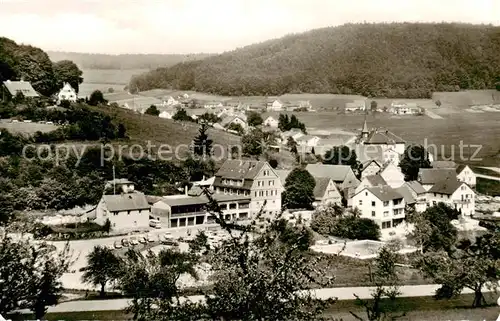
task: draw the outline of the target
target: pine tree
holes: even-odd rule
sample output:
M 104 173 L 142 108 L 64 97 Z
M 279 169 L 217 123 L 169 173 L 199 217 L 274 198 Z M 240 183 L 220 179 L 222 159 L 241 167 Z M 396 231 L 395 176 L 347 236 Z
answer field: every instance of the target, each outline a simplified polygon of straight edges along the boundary
M 200 126 L 198 136 L 194 138 L 193 145 L 193 151 L 195 155 L 204 157 L 204 158 L 211 155 L 213 142 L 208 136 L 206 132 L 208 130 L 208 126 L 204 123 Z

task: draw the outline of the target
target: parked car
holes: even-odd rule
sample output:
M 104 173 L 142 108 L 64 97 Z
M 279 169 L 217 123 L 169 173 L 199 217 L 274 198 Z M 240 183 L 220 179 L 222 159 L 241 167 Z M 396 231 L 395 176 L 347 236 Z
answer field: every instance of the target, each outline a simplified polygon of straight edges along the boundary
M 130 243 L 130 244 L 134 246 L 134 245 L 138 245 L 139 243 L 136 237 L 133 237 L 129 239 Z
M 162 244 L 166 245 L 177 246 L 179 245 L 177 241 L 168 236 L 164 235 L 163 235 L 160 241 Z
M 121 243 L 124 247 L 128 247 L 130 244 L 128 240 L 129 239 L 123 239 L 122 238 Z
M 116 241 L 114 243 L 114 247 L 115 249 L 119 249 L 122 248 L 122 244 L 120 242 Z
M 146 244 L 148 241 L 146 237 L 145 236 L 141 236 L 140 238 L 139 236 L 138 242 L 142 244 Z
M 155 242 L 155 239 L 153 235 L 152 234 L 148 234 L 146 237 L 147 241 L 150 242 Z
M 153 228 L 157 228 L 157 229 L 161 228 L 161 222 L 159 220 L 151 219 L 149 222 L 149 226 Z

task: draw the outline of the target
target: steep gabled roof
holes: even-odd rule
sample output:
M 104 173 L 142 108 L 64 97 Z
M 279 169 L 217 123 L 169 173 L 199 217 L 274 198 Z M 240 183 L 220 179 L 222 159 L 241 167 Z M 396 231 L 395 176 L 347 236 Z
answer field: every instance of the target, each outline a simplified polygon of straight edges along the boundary
M 344 182 L 347 175 L 352 170 L 350 166 L 346 165 L 339 165 L 317 164 L 308 164 L 305 169 L 314 177 L 327 177 L 331 178 L 335 182 Z
M 330 181 L 331 181 L 331 179 L 327 177 L 316 177 L 314 178 L 316 184 L 314 190 L 314 195 L 315 199 L 320 199 L 324 196 Z
M 456 180 L 456 173 L 455 169 L 441 169 L 425 168 L 421 168 L 419 171 L 419 179 L 420 183 L 425 185 L 430 184 L 434 184 L 438 182 L 443 181 L 448 178 L 455 178 Z
M 431 193 L 435 193 L 448 195 L 452 195 L 461 185 L 466 183 L 464 183 L 459 181 L 455 178 L 447 178 L 434 184 L 429 191 Z
M 389 201 L 391 200 L 404 198 L 403 196 L 394 189 L 387 185 L 384 186 L 368 187 L 359 192 L 360 193 L 365 190 L 367 190 L 377 197 L 379 199 L 382 201 Z
M 386 144 L 405 143 L 405 142 L 402 138 L 387 130 L 379 129 L 377 129 L 370 134 L 368 138 L 364 143 L 365 144 Z
M 467 166 L 468 165 L 459 164 L 461 165 L 456 166 L 456 173 L 457 175 L 461 173 Z
M 217 173 L 215 177 L 220 177 L 228 179 L 248 179 L 253 180 L 257 176 L 261 169 L 265 166 L 266 162 L 261 161 L 249 160 L 226 160 Z
M 39 94 L 35 91 L 30 82 L 24 81 L 12 81 L 8 80 L 2 83 L 4 84 L 4 85 L 11 95 L 14 96 L 19 92 L 21 92 L 24 96 L 25 97 L 39 97 Z
M 396 192 L 403 196 L 404 199 L 406 204 L 412 204 L 416 202 L 416 199 L 413 197 L 411 189 L 408 185 L 402 185 L 402 186 L 395 189 Z
M 201 205 L 206 204 L 208 203 L 208 199 L 203 195 L 199 196 L 179 195 L 172 195 L 170 196 L 166 196 L 161 199 L 161 203 L 162 202 L 172 207 L 175 206 L 196 205 Z
M 417 181 L 407 181 L 409 182 L 405 182 L 404 186 L 405 185 L 412 189 L 416 194 L 422 194 L 426 192 L 426 191 L 421 184 Z
M 387 185 L 387 183 L 381 175 L 377 174 L 378 175 L 370 175 L 365 177 L 370 183 L 373 186 L 380 186 Z
M 103 195 L 103 200 L 105 203 L 108 210 L 112 212 L 134 210 L 141 210 L 150 208 L 148 201 L 143 193 L 136 192 L 132 193 L 116 195 Z

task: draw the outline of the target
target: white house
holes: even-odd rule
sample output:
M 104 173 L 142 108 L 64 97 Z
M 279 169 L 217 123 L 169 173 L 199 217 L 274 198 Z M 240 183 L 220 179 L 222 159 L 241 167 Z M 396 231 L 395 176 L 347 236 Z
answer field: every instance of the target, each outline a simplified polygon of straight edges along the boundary
M 64 100 L 72 102 L 76 102 L 77 100 L 77 95 L 75 90 L 69 83 L 65 82 L 63 87 L 59 92 L 57 95 L 57 103 L 59 104 Z
M 409 181 L 404 183 L 401 187 L 397 188 L 396 190 L 405 197 L 405 200 L 408 205 L 414 205 L 416 212 L 422 212 L 426 210 L 427 206 L 427 192 L 421 184 L 417 181 Z
M 151 211 L 150 207 L 144 194 L 139 192 L 133 192 L 129 193 L 121 193 L 117 195 L 103 195 L 96 208 L 96 223 L 103 225 L 108 218 L 110 220 L 112 230 L 122 230 L 141 229 L 149 227 L 149 218 Z
M 181 96 L 185 99 L 188 99 L 189 97 L 190 96 L 186 93 L 185 93 Z
M 345 104 L 345 111 L 348 112 L 365 111 L 366 109 L 366 100 L 354 100 L 353 102 L 349 102 Z
M 171 96 L 167 96 L 169 97 L 165 100 L 165 104 L 168 106 L 174 106 L 180 104 L 178 103 L 180 102 Z
M 295 139 L 298 145 L 302 147 L 309 147 L 309 148 L 317 146 L 320 140 L 321 139 L 317 136 L 308 135 L 304 135 Z
M 456 168 L 457 179 L 462 182 L 467 183 L 470 187 L 474 188 L 476 185 L 476 176 L 469 166 L 465 165 L 458 165 Z
M 270 111 L 281 111 L 283 108 L 283 103 L 279 100 L 275 100 L 266 108 Z
M 219 108 L 223 108 L 223 106 L 222 102 L 212 101 L 210 102 L 208 102 L 203 105 L 204 108 L 208 109 Z
M 166 196 L 152 205 L 152 215 L 155 219 L 160 221 L 162 227 L 168 228 L 172 228 L 192 226 L 202 225 L 210 223 L 208 219 L 209 216 L 206 210 L 206 206 L 208 202 L 207 198 L 200 196 L 191 196 L 183 194 L 181 195 L 174 195 Z
M 166 110 L 162 111 L 159 115 L 160 118 L 168 119 L 172 119 L 174 114 L 176 114 L 172 111 L 169 111 Z
M 279 124 L 278 120 L 271 116 L 269 116 L 264 120 L 263 125 L 266 126 L 270 127 L 277 128 Z
M 300 129 L 296 128 L 292 128 L 291 130 L 281 133 L 281 140 L 283 144 L 286 144 L 288 140 L 289 136 L 290 137 L 296 141 L 299 138 L 305 135 Z
M 247 122 L 241 117 L 239 115 L 235 115 L 233 116 L 229 116 L 225 117 L 221 120 L 220 125 L 225 128 L 229 127 L 232 124 L 240 125 L 243 129 L 246 129 L 248 126 Z
M 401 186 L 403 185 L 405 181 L 404 182 L 405 175 L 402 173 L 401 168 L 392 163 L 388 163 L 385 168 L 382 169 L 379 174 L 387 183 L 387 185 L 391 186 L 392 188 L 396 188 Z
M 369 160 L 363 163 L 362 164 L 361 174 L 361 178 L 364 178 L 368 176 L 375 175 L 382 169 L 382 166 L 377 161 L 372 159 L 373 160 Z
M 389 186 L 378 186 L 376 187 L 367 187 L 357 193 L 353 196 L 353 207 L 359 209 L 361 217 L 371 219 L 379 225 L 381 229 L 390 229 L 404 222 L 405 218 L 405 202 L 404 197 L 395 190 Z
M 315 177 L 316 184 L 314 190 L 314 196 L 315 200 L 313 203 L 314 207 L 335 203 L 341 206 L 342 202 L 342 197 L 336 185 L 333 180 L 327 177 Z
M 429 189 L 426 196 L 428 205 L 429 207 L 441 202 L 446 204 L 451 207 L 456 209 L 464 215 L 470 216 L 475 214 L 475 193 L 469 185 L 454 178 L 450 178 L 443 180 L 436 183 Z
M 422 112 L 422 108 L 418 107 L 416 103 L 412 102 L 407 103 L 403 102 L 395 101 L 391 103 L 390 112 L 394 114 L 401 115 L 412 115 L 417 114 Z

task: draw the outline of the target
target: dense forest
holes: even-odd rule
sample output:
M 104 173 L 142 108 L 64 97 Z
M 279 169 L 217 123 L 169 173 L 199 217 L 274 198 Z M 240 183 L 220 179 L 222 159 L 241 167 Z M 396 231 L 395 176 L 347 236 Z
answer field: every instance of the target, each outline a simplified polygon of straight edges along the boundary
M 60 90 L 64 82 L 68 82 L 78 91 L 79 86 L 83 81 L 82 72 L 73 61 L 65 60 L 52 62 L 46 52 L 39 48 L 28 45 L 19 44 L 7 38 L 0 37 L 0 82 L 7 80 L 24 80 L 30 82 L 36 91 L 45 96 L 49 96 Z
M 183 62 L 203 59 L 209 56 L 208 54 L 190 54 L 186 55 L 178 54 L 125 54 L 115 55 L 105 54 L 83 53 L 69 52 L 47 51 L 48 54 L 52 61 L 67 60 L 74 61 L 80 68 L 87 69 L 152 69 L 171 66 Z
M 451 24 L 392 23 L 388 24 L 351 24 L 314 30 L 252 45 L 201 60 L 158 69 L 132 78 L 129 88 L 143 90 L 158 88 L 171 88 L 183 90 L 194 90 L 225 95 L 278 95 L 286 93 L 318 93 L 361 94 L 366 96 L 391 97 L 426 98 L 434 91 L 456 91 L 462 89 L 475 89 L 494 88 L 500 74 L 500 27 L 487 25 Z

